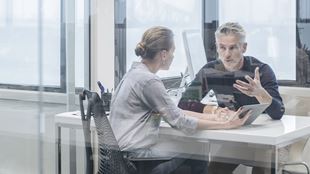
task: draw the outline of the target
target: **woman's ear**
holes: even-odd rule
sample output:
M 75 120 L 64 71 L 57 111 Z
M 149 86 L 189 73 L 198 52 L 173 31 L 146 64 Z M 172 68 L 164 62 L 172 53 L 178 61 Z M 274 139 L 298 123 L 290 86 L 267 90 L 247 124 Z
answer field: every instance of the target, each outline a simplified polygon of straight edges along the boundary
M 165 57 L 167 53 L 167 50 L 162 50 L 161 52 Z
M 167 51 L 166 50 L 162 50 L 160 53 L 161 60 L 161 64 L 164 65 L 166 64 L 167 55 Z
M 162 50 L 160 53 L 160 54 L 163 60 L 164 59 L 165 60 L 167 55 L 167 51 L 166 50 Z

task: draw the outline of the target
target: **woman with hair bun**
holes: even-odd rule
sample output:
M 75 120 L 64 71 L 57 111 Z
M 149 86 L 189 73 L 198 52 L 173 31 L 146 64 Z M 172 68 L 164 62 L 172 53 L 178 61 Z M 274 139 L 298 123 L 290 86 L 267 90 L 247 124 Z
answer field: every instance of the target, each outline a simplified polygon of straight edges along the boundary
M 178 157 L 180 154 L 164 151 L 158 147 L 158 136 L 161 119 L 165 120 L 168 123 L 174 128 L 182 131 L 188 134 L 195 132 L 196 130 L 215 129 L 226 129 L 237 128 L 243 125 L 248 117 L 248 114 L 240 120 L 238 116 L 241 112 L 241 109 L 236 112 L 226 111 L 228 120 L 219 118 L 223 112 L 214 114 L 205 114 L 192 112 L 179 109 L 169 96 L 161 80 L 156 74 L 160 70 L 168 70 L 173 60 L 174 56 L 175 46 L 172 31 L 166 27 L 156 26 L 145 31 L 140 42 L 136 46 L 135 51 L 136 55 L 142 58 L 140 62 L 134 62 L 130 70 L 126 73 L 116 89 L 112 97 L 110 117 L 111 125 L 122 151 L 128 152 L 128 155 L 134 157 L 161 157 L 165 156 Z M 170 167 L 179 165 L 185 161 L 175 158 L 175 159 L 157 166 L 152 171 L 153 174 L 161 170 L 168 174 L 176 168 Z

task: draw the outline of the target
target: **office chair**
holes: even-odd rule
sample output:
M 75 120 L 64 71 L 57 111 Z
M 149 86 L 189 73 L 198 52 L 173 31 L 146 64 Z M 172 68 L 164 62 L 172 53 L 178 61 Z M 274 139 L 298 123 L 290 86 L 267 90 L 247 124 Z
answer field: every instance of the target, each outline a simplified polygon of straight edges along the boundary
M 114 135 L 108 119 L 103 107 L 103 103 L 98 94 L 87 90 L 84 90 L 82 94 L 79 95 L 80 101 L 81 116 L 85 141 L 86 155 L 86 174 L 94 174 L 93 163 L 94 162 L 91 142 L 91 135 L 90 127 L 91 117 L 93 117 L 95 124 L 98 137 L 98 174 L 133 174 L 137 173 L 136 167 L 127 159 L 123 157 L 123 154 L 120 149 Z M 88 102 L 87 107 L 87 112 L 85 116 L 83 102 L 86 98 Z
M 305 139 L 307 140 L 303 140 L 294 144 L 290 147 L 289 156 L 289 157 L 288 161 L 281 164 L 280 164 L 283 169 L 282 172 L 284 174 L 302 174 L 306 173 L 309 174 L 309 167 L 307 163 L 305 158 L 308 156 L 309 156 L 309 139 Z
M 91 92 L 85 89 L 82 94 L 79 95 L 81 116 L 85 141 L 86 157 L 86 174 L 93 174 L 94 172 L 93 164 L 94 164 L 93 154 L 91 142 L 91 132 L 90 127 L 91 117 L 95 118 L 94 119 L 95 125 L 98 137 L 98 146 L 99 150 L 98 155 L 98 174 L 144 174 L 150 172 L 153 167 L 163 162 L 171 160 L 171 157 L 151 158 L 125 158 L 123 153 L 120 149 L 104 109 L 103 103 L 99 96 L 96 92 Z M 87 99 L 87 112 L 85 116 L 83 101 Z

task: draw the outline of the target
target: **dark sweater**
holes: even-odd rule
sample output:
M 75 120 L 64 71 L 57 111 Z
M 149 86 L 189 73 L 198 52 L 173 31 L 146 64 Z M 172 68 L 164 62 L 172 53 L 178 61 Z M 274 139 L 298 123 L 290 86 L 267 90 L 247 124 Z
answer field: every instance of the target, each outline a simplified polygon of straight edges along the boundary
M 201 98 L 205 96 L 211 88 L 215 93 L 220 107 L 227 107 L 236 110 L 240 107 L 244 105 L 255 104 L 259 104 L 255 97 L 250 97 L 242 93 L 231 85 L 238 79 L 247 82 L 243 76 L 248 75 L 254 77 L 255 68 L 259 67 L 261 85 L 272 97 L 272 101 L 271 105 L 267 108 L 265 112 L 273 119 L 281 119 L 284 113 L 285 109 L 280 95 L 278 89 L 278 84 L 274 73 L 270 66 L 264 63 L 253 57 L 248 56 L 244 56 L 244 65 L 239 71 L 231 72 L 226 71 L 221 61 L 219 60 L 212 61 L 206 64 L 198 73 L 190 86 L 186 90 L 181 99 L 178 106 L 182 109 L 187 110 L 198 112 L 203 112 L 204 104 L 200 103 Z M 198 97 L 195 94 L 195 97 L 190 97 L 192 92 L 191 88 L 193 87 L 194 84 L 196 88 L 200 88 L 202 96 Z

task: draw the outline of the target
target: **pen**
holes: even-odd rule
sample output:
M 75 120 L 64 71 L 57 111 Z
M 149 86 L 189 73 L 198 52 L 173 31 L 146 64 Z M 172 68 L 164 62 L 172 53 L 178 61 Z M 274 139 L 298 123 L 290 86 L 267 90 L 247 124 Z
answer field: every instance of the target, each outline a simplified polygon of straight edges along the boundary
M 104 87 L 99 80 L 98 82 L 97 80 L 97 83 L 101 91 L 101 93 L 102 95 L 105 91 Z

